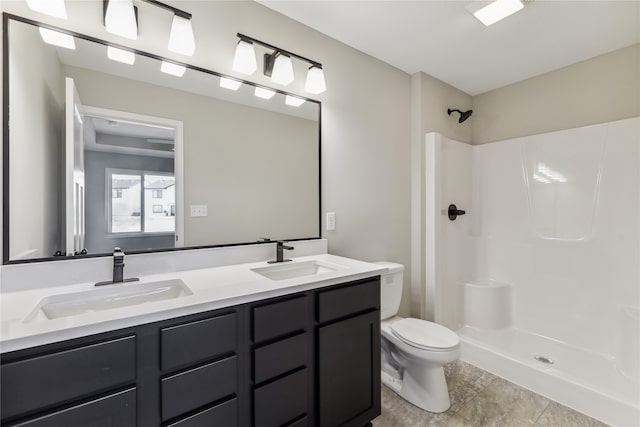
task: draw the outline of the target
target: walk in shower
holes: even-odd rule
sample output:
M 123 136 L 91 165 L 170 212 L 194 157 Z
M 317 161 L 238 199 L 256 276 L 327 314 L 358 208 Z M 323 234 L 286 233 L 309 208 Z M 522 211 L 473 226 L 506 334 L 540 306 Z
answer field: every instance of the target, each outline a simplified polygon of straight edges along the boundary
M 473 146 L 454 141 L 437 134 L 427 134 L 425 144 L 426 232 L 426 306 L 437 322 L 457 331 L 462 343 L 462 359 L 614 426 L 640 426 L 640 117 L 630 119 Z M 446 209 L 452 203 L 467 214 L 450 221 Z

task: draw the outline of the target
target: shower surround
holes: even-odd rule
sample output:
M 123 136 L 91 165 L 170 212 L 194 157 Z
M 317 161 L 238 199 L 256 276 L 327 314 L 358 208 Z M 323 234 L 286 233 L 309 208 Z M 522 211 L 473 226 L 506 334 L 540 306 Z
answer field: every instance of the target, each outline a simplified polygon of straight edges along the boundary
M 462 359 L 608 423 L 621 426 L 640 426 L 640 118 L 630 119 L 473 146 L 453 141 L 438 134 L 426 134 L 424 165 L 426 190 L 425 228 L 426 312 L 459 334 L 462 344 Z M 445 213 L 450 202 L 468 214 L 451 222 Z

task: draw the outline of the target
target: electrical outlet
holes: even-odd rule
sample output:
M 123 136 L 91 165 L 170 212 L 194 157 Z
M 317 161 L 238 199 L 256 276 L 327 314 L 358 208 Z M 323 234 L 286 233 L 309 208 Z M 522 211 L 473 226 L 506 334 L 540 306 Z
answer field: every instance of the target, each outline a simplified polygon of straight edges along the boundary
M 190 216 L 193 217 L 206 217 L 207 215 L 207 205 L 191 205 L 190 208 Z
M 326 230 L 331 231 L 331 230 L 335 230 L 336 226 L 336 216 L 335 212 L 328 212 L 326 215 Z

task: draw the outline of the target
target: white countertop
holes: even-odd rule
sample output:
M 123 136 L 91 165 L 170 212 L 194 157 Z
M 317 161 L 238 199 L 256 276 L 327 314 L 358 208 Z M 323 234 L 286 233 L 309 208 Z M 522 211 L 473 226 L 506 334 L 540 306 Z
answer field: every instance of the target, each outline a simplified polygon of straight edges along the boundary
M 146 303 L 54 319 L 24 321 L 38 305 L 41 300 L 49 296 L 95 289 L 94 282 L 0 293 L 1 324 L 0 329 L 0 353 L 8 352 L 36 346 L 196 313 L 328 286 L 378 275 L 387 270 L 383 266 L 327 254 L 294 258 L 291 264 L 312 260 L 338 265 L 340 269 L 319 274 L 281 280 L 271 280 L 251 270 L 255 268 L 273 265 L 266 262 L 259 262 L 144 276 L 139 282 L 111 285 L 111 287 L 136 286 L 142 283 L 178 279 L 182 280 L 194 294 L 178 298 Z

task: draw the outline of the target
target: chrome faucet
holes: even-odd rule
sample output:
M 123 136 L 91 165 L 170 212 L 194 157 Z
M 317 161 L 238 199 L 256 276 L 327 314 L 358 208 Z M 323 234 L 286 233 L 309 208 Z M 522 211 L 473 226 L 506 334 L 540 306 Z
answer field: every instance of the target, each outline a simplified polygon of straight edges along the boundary
M 124 261 L 125 253 L 119 247 L 115 247 L 113 254 L 113 281 L 105 281 L 96 283 L 95 286 L 99 286 L 113 284 L 128 282 L 138 281 L 140 278 L 132 278 L 124 279 L 124 268 L 125 264 Z
M 293 261 L 290 259 L 284 259 L 284 250 L 294 250 L 294 247 L 285 245 L 283 241 L 277 241 L 276 244 L 276 260 L 272 260 L 267 262 L 270 263 L 280 263 L 284 262 Z

